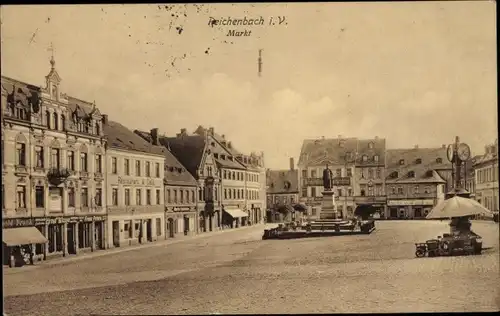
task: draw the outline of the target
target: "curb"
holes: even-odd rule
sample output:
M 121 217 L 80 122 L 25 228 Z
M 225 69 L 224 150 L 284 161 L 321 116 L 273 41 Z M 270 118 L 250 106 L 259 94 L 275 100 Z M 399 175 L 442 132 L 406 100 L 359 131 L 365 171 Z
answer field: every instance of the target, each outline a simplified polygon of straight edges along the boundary
M 191 236 L 163 240 L 141 245 L 137 245 L 126 247 L 114 248 L 103 250 L 96 252 L 86 253 L 72 257 L 65 257 L 39 262 L 33 266 L 26 266 L 30 270 L 46 266 L 51 266 L 78 261 L 120 253 L 168 245 L 196 239 L 218 235 L 227 232 L 233 232 L 252 228 L 265 227 L 267 224 L 255 224 L 257 225 L 247 226 L 236 228 L 203 233 Z M 16 270 L 12 269 L 4 269 L 4 274 L 13 274 L 25 272 L 27 269 L 22 269 Z

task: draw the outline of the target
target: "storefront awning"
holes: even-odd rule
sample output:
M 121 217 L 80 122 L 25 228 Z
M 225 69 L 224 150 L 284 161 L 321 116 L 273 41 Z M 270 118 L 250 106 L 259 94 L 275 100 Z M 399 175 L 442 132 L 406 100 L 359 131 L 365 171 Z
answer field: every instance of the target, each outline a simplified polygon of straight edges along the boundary
M 234 218 L 247 217 L 248 217 L 248 214 L 238 209 L 225 209 L 224 211 Z
M 42 244 L 48 242 L 47 238 L 41 234 L 39 230 L 35 227 L 20 227 L 22 228 L 17 228 L 3 229 L 3 243 L 8 246 L 12 246 L 32 244 Z

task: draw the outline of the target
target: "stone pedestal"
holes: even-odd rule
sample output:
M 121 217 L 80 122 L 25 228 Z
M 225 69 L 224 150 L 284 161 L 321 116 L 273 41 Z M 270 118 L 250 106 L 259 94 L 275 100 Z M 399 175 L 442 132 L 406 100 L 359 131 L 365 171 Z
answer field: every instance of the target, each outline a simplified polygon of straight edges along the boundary
M 335 205 L 335 201 L 334 192 L 332 191 L 324 191 L 323 193 L 322 191 L 323 198 L 321 204 L 320 217 L 319 215 L 320 220 L 327 219 L 336 219 L 337 217 L 337 213 Z

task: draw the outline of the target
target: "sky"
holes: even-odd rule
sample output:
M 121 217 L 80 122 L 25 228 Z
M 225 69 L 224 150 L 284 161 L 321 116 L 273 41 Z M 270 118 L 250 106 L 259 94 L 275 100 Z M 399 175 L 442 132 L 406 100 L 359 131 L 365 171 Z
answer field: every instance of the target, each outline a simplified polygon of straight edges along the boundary
M 303 139 L 339 137 L 386 138 L 388 148 L 436 147 L 453 142 L 456 135 L 471 146 L 473 154 L 483 154 L 485 144 L 492 143 L 497 136 L 496 10 L 494 1 L 454 2 L 434 2 L 316 3 L 264 4 L 113 5 L 1 6 L 1 75 L 44 87 L 53 45 L 57 71 L 62 78 L 61 91 L 78 98 L 95 102 L 102 113 L 132 129 L 148 130 L 159 127 L 161 133 L 172 136 L 185 128 L 192 133 L 200 125 L 211 127 L 231 141 L 236 149 L 245 152 L 264 152 L 266 168 L 289 168 L 289 156 L 298 160 Z M 210 18 L 229 18 L 264 19 L 265 25 L 240 26 L 210 25 Z M 229 30 L 252 31 L 249 36 L 228 36 Z M 262 73 L 258 74 L 258 49 L 262 49 Z

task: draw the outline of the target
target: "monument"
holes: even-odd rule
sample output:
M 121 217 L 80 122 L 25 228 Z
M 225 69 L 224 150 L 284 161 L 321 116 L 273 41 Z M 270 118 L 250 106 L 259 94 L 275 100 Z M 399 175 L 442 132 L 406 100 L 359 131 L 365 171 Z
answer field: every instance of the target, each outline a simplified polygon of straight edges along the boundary
M 320 220 L 333 219 L 337 219 L 337 213 L 335 205 L 335 198 L 333 190 L 332 192 L 333 176 L 333 172 L 328 168 L 327 164 L 323 172 L 323 184 L 324 190 L 322 193 L 322 200 L 320 214 Z

